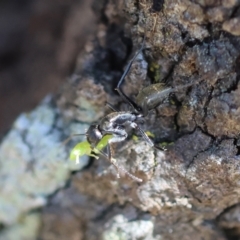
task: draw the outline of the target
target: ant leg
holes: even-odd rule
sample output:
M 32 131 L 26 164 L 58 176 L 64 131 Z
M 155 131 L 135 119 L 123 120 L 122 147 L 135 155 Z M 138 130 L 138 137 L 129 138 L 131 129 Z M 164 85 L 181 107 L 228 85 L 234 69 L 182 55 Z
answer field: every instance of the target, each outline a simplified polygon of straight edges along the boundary
M 79 133 L 81 134 L 73 134 L 71 135 L 66 139 L 62 142 L 62 145 L 66 145 L 73 137 L 79 136 L 83 136 L 84 135 L 85 136 L 87 134 L 83 133 Z
M 154 145 L 153 147 L 158 150 L 162 151 L 166 151 L 168 149 L 158 146 Z
M 108 160 L 109 160 L 111 164 L 113 164 L 116 169 L 117 173 L 117 178 L 120 178 L 119 169 L 120 168 L 116 165 L 116 161 L 114 161 L 113 157 L 112 159 L 113 151 L 112 147 L 110 143 L 109 142 L 107 147 L 108 155 Z
M 115 112 L 120 112 L 116 109 L 115 108 L 112 104 L 111 104 L 107 102 L 106 101 L 106 106 L 110 108 L 111 110 Z
M 148 144 L 152 147 L 162 151 L 165 151 L 165 149 L 160 147 L 156 146 L 152 141 L 147 135 L 137 124 L 133 122 L 131 125 L 131 127 L 139 131 L 141 135 Z
M 144 38 L 141 48 L 139 50 L 130 61 L 127 66 L 121 78 L 118 83 L 117 88 L 115 89 L 124 100 L 138 113 L 142 111 L 141 107 L 139 106 L 132 100 L 122 91 L 120 87 L 125 78 L 129 71 L 134 61 L 138 55 L 142 50 L 145 42 L 145 35 Z
M 147 116 L 149 111 L 147 105 L 146 100 L 145 99 L 143 102 L 142 110 L 143 116 Z
M 120 178 L 120 176 L 119 172 L 122 172 L 134 180 L 138 182 L 142 182 L 142 179 L 139 178 L 135 176 L 130 173 L 123 167 L 117 164 L 116 159 L 112 158 L 111 154 L 109 154 L 109 161 L 110 161 L 112 165 L 116 168 L 117 172 L 117 177 Z M 109 153 L 112 151 L 111 145 L 109 143 L 108 147 L 109 145 L 109 150 L 108 148 Z
M 152 141 L 142 129 L 134 122 L 132 124 L 131 122 L 131 127 L 139 131 L 141 135 L 148 144 L 152 147 L 154 147 L 154 143 Z
M 112 157 L 113 155 L 112 143 L 116 142 L 120 142 L 126 139 L 127 135 L 114 135 L 116 136 L 109 140 L 107 149 L 108 153 L 108 159 L 112 165 L 116 168 L 117 173 L 117 177 L 120 178 L 120 172 L 122 172 L 134 180 L 139 182 L 143 182 L 141 181 L 143 180 L 135 176 L 130 173 L 123 167 L 117 164 L 116 159 L 115 159 Z

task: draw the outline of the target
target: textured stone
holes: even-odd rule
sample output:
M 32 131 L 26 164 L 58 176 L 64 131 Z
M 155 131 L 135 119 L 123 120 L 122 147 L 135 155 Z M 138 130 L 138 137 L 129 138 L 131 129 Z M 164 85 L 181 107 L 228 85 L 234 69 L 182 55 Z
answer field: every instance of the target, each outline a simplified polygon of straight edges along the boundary
M 240 18 L 238 17 L 236 17 L 224 22 L 222 28 L 223 26 L 223 30 L 228 32 L 234 35 L 239 36 L 240 34 Z

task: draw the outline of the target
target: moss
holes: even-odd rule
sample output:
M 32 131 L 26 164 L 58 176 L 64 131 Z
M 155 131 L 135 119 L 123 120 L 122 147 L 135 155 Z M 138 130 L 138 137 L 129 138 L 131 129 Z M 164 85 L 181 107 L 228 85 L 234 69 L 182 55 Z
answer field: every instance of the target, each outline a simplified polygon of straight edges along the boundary
M 149 65 L 149 71 L 150 75 L 153 80 L 154 83 L 159 83 L 161 78 L 161 66 L 156 62 L 151 62 Z
M 165 148 L 168 146 L 171 146 L 175 143 L 173 142 L 161 142 L 159 145 L 160 147 Z

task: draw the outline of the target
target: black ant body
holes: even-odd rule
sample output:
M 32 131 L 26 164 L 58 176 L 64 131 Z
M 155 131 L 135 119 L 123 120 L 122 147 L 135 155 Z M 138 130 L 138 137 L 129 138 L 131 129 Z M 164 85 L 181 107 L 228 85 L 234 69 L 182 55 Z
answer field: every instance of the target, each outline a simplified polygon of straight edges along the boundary
M 170 93 L 174 92 L 192 85 L 192 83 L 182 86 L 178 88 L 167 87 L 163 88 L 163 84 L 154 84 L 147 87 L 141 90 L 136 98 L 136 103 L 132 100 L 122 91 L 120 87 L 129 71 L 131 67 L 133 62 L 137 56 L 142 50 L 144 45 L 144 41 L 140 49 L 131 60 L 127 66 L 117 86 L 116 90 L 122 98 L 124 100 L 132 107 L 132 111 L 117 111 L 109 103 L 108 106 L 114 111 L 102 118 L 98 124 L 92 124 L 89 128 L 86 133 L 87 140 L 90 144 L 93 150 L 104 136 L 109 134 L 113 136 L 108 140 L 107 150 L 107 154 L 101 151 L 99 152 L 103 155 L 117 168 L 117 172 L 122 171 L 130 177 L 137 181 L 143 181 L 131 174 L 121 166 L 117 165 L 116 161 L 112 158 L 113 154 L 112 144 L 118 142 L 124 141 L 128 136 L 128 130 L 132 128 L 138 131 L 146 142 L 152 147 L 162 150 L 164 150 L 160 148 L 155 146 L 151 139 L 147 135 L 141 128 L 138 124 L 144 117 L 148 114 L 149 110 L 153 109 L 163 102 L 163 100 L 167 98 Z

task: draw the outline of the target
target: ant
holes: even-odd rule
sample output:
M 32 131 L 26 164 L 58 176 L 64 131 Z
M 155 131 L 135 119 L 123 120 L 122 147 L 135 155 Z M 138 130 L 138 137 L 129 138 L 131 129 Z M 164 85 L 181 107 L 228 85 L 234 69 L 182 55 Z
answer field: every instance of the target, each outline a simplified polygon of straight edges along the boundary
M 94 124 L 90 125 L 90 126 L 85 134 L 89 144 L 86 150 L 91 150 L 96 153 L 97 152 L 107 158 L 115 167 L 117 171 L 119 178 L 119 172 L 123 172 L 131 178 L 139 182 L 143 180 L 135 176 L 130 173 L 125 169 L 117 164 L 115 159 L 113 157 L 113 153 L 112 144 L 115 143 L 124 141 L 128 136 L 128 129 L 135 129 L 140 133 L 142 137 L 150 146 L 162 151 L 166 150 L 159 147 L 155 146 L 151 139 L 147 135 L 141 128 L 138 124 L 147 116 L 148 112 L 156 107 L 164 101 L 169 95 L 171 93 L 187 87 L 193 85 L 192 83 L 188 84 L 182 86 L 177 88 L 167 87 L 163 88 L 163 84 L 161 83 L 151 85 L 141 90 L 136 98 L 136 103 L 131 99 L 121 90 L 121 86 L 126 76 L 130 70 L 133 63 L 139 53 L 143 50 L 145 38 L 140 49 L 130 61 L 127 66 L 121 78 L 118 83 L 116 90 L 125 102 L 129 104 L 133 111 L 117 111 L 111 104 L 107 103 L 108 107 L 114 111 L 108 114 L 100 120 L 99 124 Z M 102 148 L 97 147 L 103 140 L 106 135 L 112 135 L 103 145 L 107 146 L 107 153 L 103 153 Z M 74 134 L 77 135 L 83 135 L 81 134 Z

